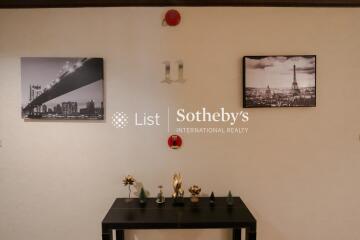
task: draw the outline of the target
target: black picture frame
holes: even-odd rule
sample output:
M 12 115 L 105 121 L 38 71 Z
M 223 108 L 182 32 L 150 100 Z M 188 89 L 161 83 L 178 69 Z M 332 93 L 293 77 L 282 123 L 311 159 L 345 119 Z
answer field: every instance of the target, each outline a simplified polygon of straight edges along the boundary
M 317 56 L 315 55 L 248 55 L 243 57 L 243 76 L 242 89 L 243 95 L 242 99 L 244 108 L 271 108 L 294 107 L 316 107 L 317 103 Z M 313 69 L 307 68 L 301 68 L 301 71 L 307 71 L 313 75 L 313 86 L 309 87 L 301 87 L 300 95 L 302 91 L 307 91 L 302 95 L 308 99 L 291 102 L 286 103 L 286 91 L 297 91 L 292 89 L 293 85 L 290 87 L 276 90 L 277 94 L 276 99 L 267 103 L 263 103 L 258 99 L 254 100 L 259 100 L 258 102 L 250 100 L 249 94 L 252 90 L 248 88 L 247 73 L 247 67 L 246 63 L 247 59 L 257 59 L 259 60 L 267 58 L 271 58 L 278 59 L 282 58 L 291 59 L 314 59 L 312 64 Z M 296 81 L 297 84 L 296 73 L 296 66 L 294 66 L 293 75 Z M 259 89 L 258 91 L 264 91 L 263 87 L 262 90 Z M 294 94 L 293 97 L 299 97 Z M 259 93 L 260 96 L 264 93 Z M 292 84 L 294 83 L 294 79 L 293 80 Z M 281 90 L 281 93 L 278 92 Z M 308 98 L 310 97 L 310 101 Z
M 21 107 L 21 115 L 24 120 L 36 119 L 37 120 L 104 120 L 105 111 L 104 102 L 104 58 L 72 57 L 21 57 L 21 90 L 22 94 Z

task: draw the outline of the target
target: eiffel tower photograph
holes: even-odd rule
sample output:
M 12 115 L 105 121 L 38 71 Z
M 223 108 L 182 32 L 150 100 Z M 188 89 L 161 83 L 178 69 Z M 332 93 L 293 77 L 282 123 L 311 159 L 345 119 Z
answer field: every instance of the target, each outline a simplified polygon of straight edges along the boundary
M 293 55 L 291 56 L 248 56 L 244 57 L 243 90 L 244 88 L 243 99 L 243 105 L 245 108 L 268 107 L 316 107 L 316 56 L 312 55 Z

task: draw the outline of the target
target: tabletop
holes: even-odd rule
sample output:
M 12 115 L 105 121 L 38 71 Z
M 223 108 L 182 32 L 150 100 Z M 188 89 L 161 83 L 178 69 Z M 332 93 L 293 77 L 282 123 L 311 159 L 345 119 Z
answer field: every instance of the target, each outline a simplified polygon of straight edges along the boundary
M 254 224 L 256 225 L 256 220 L 244 203 L 239 197 L 233 197 L 234 203 L 232 207 L 227 206 L 226 197 L 217 197 L 214 206 L 210 206 L 209 202 L 209 198 L 200 198 L 199 204 L 195 205 L 190 202 L 190 198 L 184 198 L 185 206 L 173 206 L 171 198 L 167 198 L 165 204 L 159 207 L 156 203 L 154 198 L 149 198 L 145 206 L 140 206 L 138 199 L 133 198 L 130 202 L 125 198 L 117 198 L 102 222 L 103 226 L 115 229 L 147 229 L 180 228 L 237 228 L 248 227 Z

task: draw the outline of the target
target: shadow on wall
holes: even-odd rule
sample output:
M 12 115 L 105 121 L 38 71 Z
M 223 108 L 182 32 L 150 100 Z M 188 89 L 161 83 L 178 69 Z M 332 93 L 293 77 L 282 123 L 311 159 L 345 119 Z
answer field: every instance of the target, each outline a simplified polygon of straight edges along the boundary
M 138 230 L 134 231 L 134 230 L 125 231 L 125 239 L 134 240 L 154 239 L 161 240 L 184 240 L 188 239 L 195 240 L 210 240 L 227 239 L 231 239 L 232 235 L 231 230 L 216 229 L 196 230 L 185 230 L 180 230 Z

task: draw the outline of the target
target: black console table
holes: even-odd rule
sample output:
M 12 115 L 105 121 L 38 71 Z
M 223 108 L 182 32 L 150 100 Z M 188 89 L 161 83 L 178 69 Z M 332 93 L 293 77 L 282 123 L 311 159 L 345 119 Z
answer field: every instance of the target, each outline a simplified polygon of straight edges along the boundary
M 228 228 L 233 229 L 233 240 L 241 240 L 241 228 L 245 229 L 246 240 L 256 240 L 256 220 L 243 202 L 239 197 L 234 197 L 234 204 L 231 208 L 227 206 L 225 197 L 218 197 L 215 202 L 215 206 L 211 207 L 208 198 L 201 198 L 197 206 L 193 206 L 190 202 L 189 198 L 185 198 L 185 206 L 172 206 L 172 199 L 166 199 L 166 203 L 162 206 L 158 208 L 154 198 L 149 198 L 145 207 L 140 207 L 138 199 L 132 199 L 131 203 L 122 198 L 117 198 L 105 217 L 102 222 L 102 240 L 113 240 L 113 230 L 116 230 L 116 240 L 124 240 L 124 230 L 129 229 L 200 229 L 223 228 Z

